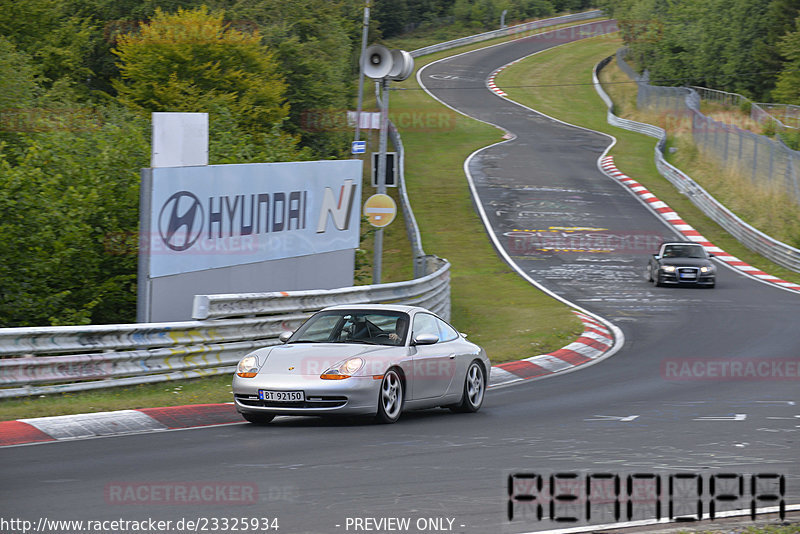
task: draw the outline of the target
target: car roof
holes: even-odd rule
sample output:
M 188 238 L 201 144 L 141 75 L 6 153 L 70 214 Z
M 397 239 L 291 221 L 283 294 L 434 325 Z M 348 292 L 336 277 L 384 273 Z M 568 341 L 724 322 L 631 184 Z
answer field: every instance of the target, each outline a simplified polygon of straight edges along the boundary
M 700 244 L 695 242 L 685 241 L 671 241 L 669 242 L 663 242 L 661 246 L 670 245 L 689 245 L 700 246 L 704 246 Z
M 422 307 L 393 304 L 341 304 L 327 307 L 320 311 L 335 310 L 370 310 L 393 311 L 409 313 L 409 314 L 419 312 L 434 313 Z

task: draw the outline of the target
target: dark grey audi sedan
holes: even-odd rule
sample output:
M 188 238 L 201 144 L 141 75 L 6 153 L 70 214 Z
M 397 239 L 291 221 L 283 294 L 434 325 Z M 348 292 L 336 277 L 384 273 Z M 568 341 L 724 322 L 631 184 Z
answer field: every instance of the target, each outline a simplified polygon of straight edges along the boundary
M 706 252 L 702 245 L 690 242 L 668 242 L 662 244 L 660 250 L 650 258 L 647 270 L 648 281 L 653 282 L 656 286 L 673 285 L 688 285 L 701 286 L 713 288 L 716 282 L 716 268 L 710 259 L 713 255 Z

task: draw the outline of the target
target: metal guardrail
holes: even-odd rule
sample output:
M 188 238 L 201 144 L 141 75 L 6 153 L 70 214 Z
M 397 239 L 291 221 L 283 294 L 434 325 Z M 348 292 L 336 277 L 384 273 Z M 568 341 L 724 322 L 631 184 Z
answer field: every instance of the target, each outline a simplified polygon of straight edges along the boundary
M 602 10 L 593 10 L 580 13 L 567 15 L 534 21 L 457 39 L 421 48 L 410 52 L 413 57 L 417 57 L 450 49 L 466 45 L 501 37 L 514 35 L 528 31 L 571 22 L 586 20 L 603 16 Z
M 332 304 L 400 303 L 423 306 L 448 320 L 450 308 L 449 262 L 429 255 L 425 260 L 434 272 L 423 278 L 395 283 L 353 287 L 324 291 L 301 291 L 244 295 L 203 295 L 195 297 L 195 318 L 204 320 L 168 323 L 19 328 L 0 329 L 0 398 L 66 392 L 232 373 L 240 358 L 256 348 L 277 344 L 279 333 L 295 328 L 314 312 Z
M 193 308 L 193 319 L 211 319 L 281 313 L 315 311 L 331 305 L 344 304 L 394 303 L 420 306 L 430 309 L 446 320 L 449 318 L 449 262 L 435 257 L 428 257 L 428 260 L 439 267 L 431 274 L 421 278 L 402 282 L 349 287 L 341 289 L 244 294 L 200 295 L 195 296 Z
M 743 221 L 718 201 L 690 177 L 666 161 L 663 156 L 663 152 L 667 136 L 666 131 L 656 126 L 626 119 L 616 116 L 613 111 L 613 102 L 603 89 L 597 75 L 615 56 L 609 56 L 596 65 L 593 74 L 593 81 L 596 90 L 608 107 L 607 120 L 611 125 L 650 136 L 658 140 L 654 149 L 654 158 L 658 171 L 681 192 L 689 197 L 692 202 L 706 215 L 719 224 L 745 246 L 778 264 L 793 271 L 800 272 L 800 251 L 767 235 Z
M 389 129 L 388 134 L 397 154 L 398 162 L 398 186 L 400 197 L 400 201 L 406 227 L 406 232 L 411 246 L 414 259 L 414 278 L 419 278 L 427 274 L 425 257 L 427 257 L 422 247 L 421 237 L 419 228 L 412 210 L 405 181 L 404 169 L 405 157 L 404 148 L 401 137 L 393 123 L 389 122 Z

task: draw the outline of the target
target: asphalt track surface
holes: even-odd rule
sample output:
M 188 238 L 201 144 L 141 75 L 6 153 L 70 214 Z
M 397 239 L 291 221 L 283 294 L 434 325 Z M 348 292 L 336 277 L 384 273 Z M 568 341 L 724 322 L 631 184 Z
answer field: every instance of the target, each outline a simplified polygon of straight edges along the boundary
M 643 277 L 650 240 L 677 237 L 625 189 L 598 171 L 597 160 L 611 141 L 606 136 L 563 125 L 507 101 L 485 90 L 485 78 L 495 69 L 518 58 L 585 35 L 596 26 L 589 24 L 566 38 L 531 37 L 437 62 L 422 70 L 419 78 L 435 97 L 462 112 L 505 128 L 517 138 L 481 151 L 470 160 L 469 170 L 492 230 L 517 264 L 535 280 L 591 311 L 610 319 L 624 331 L 627 344 L 615 356 L 580 371 L 489 391 L 482 412 L 462 415 L 436 410 L 404 415 L 399 424 L 384 426 L 309 418 L 279 419 L 267 428 L 244 424 L 0 449 L 0 518 L 63 520 L 277 518 L 282 533 L 389 532 L 373 523 L 355 523 L 355 518 L 409 518 L 411 527 L 400 532 L 530 532 L 572 525 L 538 519 L 530 507 L 515 506 L 516 519 L 508 521 L 507 477 L 513 473 L 701 474 L 784 474 L 787 503 L 800 503 L 798 382 L 774 376 L 743 380 L 688 380 L 671 372 L 688 360 L 760 363 L 797 358 L 800 336 L 797 326 L 800 297 L 721 268 L 717 289 L 653 288 Z M 176 502 L 154 488 L 172 483 L 189 488 L 213 485 L 254 490 L 254 498 L 237 503 L 223 491 L 200 503 Z M 506 234 L 518 229 L 557 238 L 551 227 L 604 229 L 564 231 L 556 251 L 548 239 L 511 240 Z M 597 248 L 597 236 L 566 240 L 566 236 L 607 233 L 605 248 Z M 125 500 L 121 490 L 145 486 L 138 498 Z M 416 522 L 426 518 L 443 519 L 442 525 Z

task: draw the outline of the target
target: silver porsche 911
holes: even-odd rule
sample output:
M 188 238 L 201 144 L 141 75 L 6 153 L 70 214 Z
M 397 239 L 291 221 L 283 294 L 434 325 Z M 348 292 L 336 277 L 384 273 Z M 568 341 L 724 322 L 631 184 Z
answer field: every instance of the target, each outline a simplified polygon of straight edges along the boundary
M 284 344 L 259 349 L 241 359 L 233 380 L 234 404 L 247 421 L 258 424 L 267 424 L 277 415 L 374 415 L 378 422 L 394 423 L 405 410 L 439 407 L 447 407 L 454 411 L 475 412 L 481 407 L 492 364 L 482 348 L 470 342 L 446 322 L 423 308 L 397 305 L 342 305 L 326 308 L 316 313 L 294 332 L 285 332 L 279 337 Z

